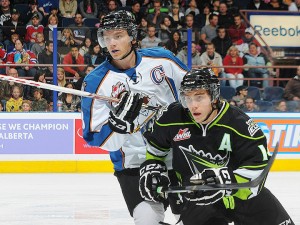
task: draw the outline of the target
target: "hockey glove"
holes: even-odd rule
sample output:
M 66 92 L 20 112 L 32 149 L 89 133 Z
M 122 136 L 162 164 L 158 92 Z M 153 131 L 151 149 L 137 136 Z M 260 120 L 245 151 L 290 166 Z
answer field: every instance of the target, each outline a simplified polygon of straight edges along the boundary
M 113 109 L 109 114 L 108 123 L 111 130 L 121 134 L 132 133 L 134 129 L 134 124 L 133 122 L 139 114 L 141 108 L 143 103 L 143 99 L 140 94 L 136 93 L 137 94 L 134 93 L 124 92 L 119 102 Z
M 230 174 L 227 167 L 221 167 L 223 168 L 218 168 L 204 169 L 202 173 L 199 173 L 194 175 L 190 178 L 190 182 L 194 184 L 229 184 L 232 182 Z M 189 201 L 195 202 L 196 205 L 208 205 L 213 204 L 223 198 L 225 195 L 228 196 L 231 194 L 231 190 L 218 190 L 216 191 L 198 191 L 192 192 L 187 194 L 186 197 Z
M 165 193 L 158 193 L 157 190 L 158 187 L 167 187 L 170 185 L 170 181 L 167 174 L 167 168 L 164 162 L 157 160 L 152 159 L 150 160 L 146 160 L 140 167 L 140 171 L 139 190 L 142 198 L 149 201 L 159 202 L 162 201 L 168 197 Z

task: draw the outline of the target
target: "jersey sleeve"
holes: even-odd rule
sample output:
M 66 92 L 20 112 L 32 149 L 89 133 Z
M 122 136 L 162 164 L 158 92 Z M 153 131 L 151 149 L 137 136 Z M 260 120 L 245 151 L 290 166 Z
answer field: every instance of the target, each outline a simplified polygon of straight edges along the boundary
M 168 154 L 171 148 L 171 142 L 169 138 L 169 128 L 170 127 L 166 126 L 168 118 L 170 118 L 170 114 L 173 104 L 172 104 L 167 107 L 162 108 L 158 113 L 157 117 L 151 130 L 147 131 L 143 134 L 146 140 L 147 144 L 147 149 L 146 158 L 149 159 L 155 159 L 164 161 L 165 158 Z
M 232 128 L 235 134 L 233 138 L 233 143 L 234 148 L 232 154 L 232 156 L 237 165 L 233 172 L 237 183 L 242 183 L 247 182 L 254 179 L 260 175 L 260 174 L 267 165 L 270 157 L 265 136 L 260 128 L 252 119 L 242 112 L 237 113 L 239 114 L 233 114 L 236 120 L 232 119 L 234 125 Z M 257 187 L 249 189 L 241 189 L 236 192 L 234 196 L 244 200 L 251 198 L 257 195 L 261 189 L 262 184 Z
M 115 151 L 119 150 L 122 146 L 125 139 L 125 135 L 114 132 L 109 128 L 108 121 L 109 114 L 110 110 L 110 106 L 108 102 L 89 98 L 82 98 L 82 110 L 83 132 L 83 138 L 89 145 L 94 146 L 98 146 L 104 150 L 111 151 Z M 107 71 L 95 69 L 84 79 L 83 87 L 84 91 L 101 95 L 106 96 L 110 95 L 109 91 L 104 84 L 107 77 Z

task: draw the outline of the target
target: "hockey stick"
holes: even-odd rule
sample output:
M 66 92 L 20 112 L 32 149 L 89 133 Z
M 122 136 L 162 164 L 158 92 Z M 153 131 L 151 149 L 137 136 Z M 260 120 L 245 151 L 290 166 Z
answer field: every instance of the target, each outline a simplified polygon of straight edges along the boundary
M 182 193 L 195 191 L 199 191 L 220 190 L 229 190 L 247 188 L 253 188 L 259 186 L 263 181 L 265 179 L 271 168 L 278 152 L 278 146 L 279 144 L 277 143 L 273 153 L 267 165 L 258 177 L 248 182 L 242 183 L 222 184 L 199 185 L 181 186 L 172 186 L 165 188 L 159 187 L 157 191 L 159 193 L 163 192 L 168 193 Z
M 35 81 L 19 78 L 15 78 L 10 76 L 2 75 L 0 73 L 0 80 L 3 80 L 11 82 L 19 83 L 25 85 L 41 88 L 54 91 L 67 93 L 69 94 L 78 95 L 78 96 L 90 98 L 112 102 L 119 102 L 119 99 L 111 97 L 98 95 L 93 93 L 88 92 L 59 86 Z M 144 104 L 141 106 L 146 109 L 155 111 L 159 109 L 160 107 L 151 106 Z

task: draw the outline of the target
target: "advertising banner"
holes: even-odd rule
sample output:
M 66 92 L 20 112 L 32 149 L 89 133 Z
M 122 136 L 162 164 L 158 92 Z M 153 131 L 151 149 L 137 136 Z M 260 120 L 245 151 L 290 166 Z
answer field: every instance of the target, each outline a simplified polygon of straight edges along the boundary
M 251 24 L 254 28 L 261 36 L 269 46 L 274 47 L 300 47 L 300 14 L 292 13 L 280 13 L 270 12 L 268 13 L 264 12 L 260 12 L 259 15 L 255 13 L 249 12 L 249 20 Z M 264 44 L 256 34 L 256 39 L 261 42 L 262 46 Z
M 253 119 L 260 127 L 264 133 L 268 141 L 268 146 L 270 151 L 274 151 L 273 150 L 278 142 L 279 144 L 279 159 L 281 155 L 294 155 L 293 157 L 300 157 L 300 114 L 294 113 L 264 113 L 266 114 L 258 113 L 249 114 Z
M 35 114 L 31 114 L 29 118 L 24 114 L 6 114 L 1 114 L 0 125 L 0 152 L 2 158 L 5 159 L 4 155 L 11 155 L 10 158 L 14 155 L 27 155 L 26 158 L 30 158 L 30 155 L 35 156 L 40 155 L 46 157 L 55 156 L 57 160 L 61 154 L 61 159 L 78 159 L 82 158 L 99 159 L 109 159 L 108 153 L 97 146 L 89 146 L 84 140 L 82 136 L 82 126 L 80 114 L 47 114 L 41 113 Z M 300 158 L 300 113 L 288 113 L 284 114 L 278 113 L 253 113 L 249 115 L 260 127 L 268 139 L 268 147 L 271 152 L 279 141 L 279 152 L 278 159 L 282 156 L 294 158 Z
M 40 119 L 1 119 L 0 126 L 0 154 L 73 154 L 73 132 L 74 128 L 72 119 L 66 119 L 62 120 L 58 119 Z
M 99 148 L 100 147 L 92 146 L 88 145 L 84 140 L 82 136 L 82 123 L 81 119 L 75 119 L 75 154 L 107 154 L 107 152 Z
M 268 141 L 268 145 L 269 149 L 274 149 L 275 145 L 276 147 L 277 142 L 279 143 L 280 151 L 281 153 L 294 154 L 299 154 L 300 152 L 300 119 L 297 120 L 293 119 L 294 120 L 288 119 L 255 119 L 255 120 L 262 130 L 266 136 Z
M 0 113 L 0 172 L 112 172 L 113 168 L 111 163 L 109 154 L 101 149 L 97 146 L 89 146 L 84 140 L 82 136 L 82 126 L 80 114 L 76 113 Z M 249 115 L 260 127 L 266 136 L 268 141 L 268 147 L 271 153 L 278 141 L 279 143 L 279 152 L 273 170 L 284 171 L 299 171 L 300 147 L 300 113 L 251 113 Z

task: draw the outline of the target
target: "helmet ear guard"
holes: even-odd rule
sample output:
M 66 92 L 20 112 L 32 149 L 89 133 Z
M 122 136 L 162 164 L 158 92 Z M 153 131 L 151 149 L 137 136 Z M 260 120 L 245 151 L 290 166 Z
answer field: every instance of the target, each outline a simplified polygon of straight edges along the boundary
M 121 11 L 112 12 L 108 14 L 101 20 L 100 27 L 97 32 L 97 36 L 99 44 L 103 48 L 107 47 L 103 36 L 104 31 L 112 30 L 123 29 L 127 31 L 129 36 L 130 36 L 130 41 L 138 39 L 137 38 L 137 26 L 135 22 L 135 20 L 133 16 L 130 12 L 123 10 L 119 10 Z
M 193 69 L 186 73 L 182 80 L 180 90 L 179 88 L 180 94 L 180 101 L 183 106 L 183 107 L 187 108 L 187 105 L 185 99 L 185 93 L 190 91 L 202 89 L 207 90 L 209 95 L 211 96 L 211 100 L 212 104 L 217 100 L 218 102 L 220 95 L 220 85 L 219 81 L 217 77 L 211 69 L 205 68 L 201 68 L 203 69 Z

